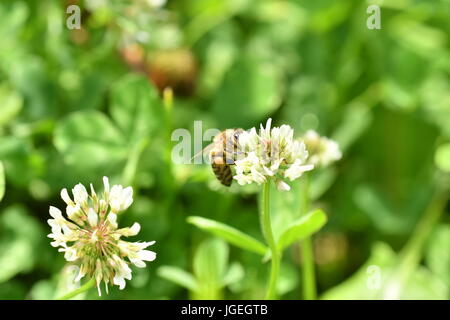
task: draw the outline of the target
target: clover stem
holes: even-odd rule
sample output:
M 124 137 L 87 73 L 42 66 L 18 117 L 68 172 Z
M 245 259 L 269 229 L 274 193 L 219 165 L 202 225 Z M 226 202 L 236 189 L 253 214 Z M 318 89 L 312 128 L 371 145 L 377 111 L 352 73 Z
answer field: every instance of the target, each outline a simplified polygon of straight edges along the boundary
M 164 113 L 165 129 L 166 127 L 165 138 L 166 142 L 163 155 L 166 164 L 165 167 L 165 175 L 164 188 L 169 195 L 166 200 L 169 207 L 171 205 L 176 194 L 174 191 L 176 187 L 173 170 L 174 170 L 173 165 L 172 152 L 173 144 L 172 140 L 173 116 L 174 95 L 173 91 L 171 87 L 166 87 L 163 92 L 163 102 L 165 111 Z
M 314 261 L 312 243 L 310 236 L 302 241 L 301 245 L 302 259 L 303 281 L 303 296 L 305 300 L 312 300 L 316 299 L 316 289 L 315 278 Z
M 303 298 L 306 300 L 314 300 L 317 298 L 316 287 L 315 270 L 314 261 L 313 246 L 311 237 L 307 237 L 302 241 L 300 243 L 300 254 L 302 258 L 302 286 Z M 309 181 L 309 175 L 305 174 L 303 181 L 304 183 L 301 189 L 302 203 L 303 203 L 302 210 L 301 214 L 304 215 L 308 213 L 310 209 Z
M 266 299 L 276 299 L 277 295 L 277 285 L 280 265 L 281 255 L 278 250 L 276 242 L 273 235 L 270 216 L 270 180 L 263 185 L 262 202 L 262 209 L 260 212 L 260 221 L 263 234 L 269 247 L 271 251 L 271 265 L 270 276 L 267 293 L 266 295 Z
M 96 282 L 95 283 L 95 278 L 91 278 L 90 280 L 80 287 L 56 299 L 59 300 L 68 300 L 78 295 L 79 294 L 84 292 L 88 290 L 94 286 Z

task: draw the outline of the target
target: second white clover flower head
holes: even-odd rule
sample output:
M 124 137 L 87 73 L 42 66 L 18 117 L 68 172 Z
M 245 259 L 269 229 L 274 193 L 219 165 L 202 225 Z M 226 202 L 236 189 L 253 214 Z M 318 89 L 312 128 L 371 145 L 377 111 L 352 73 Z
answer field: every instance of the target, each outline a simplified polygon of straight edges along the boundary
M 253 183 L 262 184 L 270 179 L 274 179 L 278 190 L 285 191 L 290 190 L 290 186 L 284 180 L 292 181 L 298 178 L 305 172 L 313 169 L 314 165 L 305 163 L 308 155 L 305 145 L 302 141 L 294 140 L 294 132 L 292 128 L 287 125 L 271 128 L 271 120 L 269 117 L 265 129 L 261 124 L 260 133 L 258 134 L 255 127 L 239 135 L 238 142 L 242 157 L 235 161 L 236 169 L 236 174 L 234 177 L 240 185 Z
M 107 292 L 109 283 L 116 285 L 122 290 L 125 286 L 125 279 L 130 280 L 132 276 L 129 263 L 141 268 L 146 266 L 145 261 L 153 261 L 156 257 L 156 253 L 145 249 L 155 242 L 128 242 L 120 239 L 122 237 L 135 236 L 140 232 L 140 224 L 134 223 L 132 227 L 118 229 L 117 214 L 129 207 L 133 201 L 133 192 L 131 187 L 124 188 L 119 185 L 114 185 L 110 190 L 108 177 L 103 177 L 104 189 L 103 198 L 98 198 L 92 185 L 90 197 L 83 185 L 79 184 L 72 189 L 73 201 L 65 188 L 61 192 L 61 197 L 67 203 L 66 212 L 69 220 L 63 216 L 60 210 L 54 207 L 50 206 L 50 214 L 52 219 L 47 220 L 53 231 L 47 236 L 53 239 L 51 246 L 60 247 L 58 251 L 63 252 L 66 260 L 71 262 L 75 260 L 80 266 L 79 272 L 75 280 L 79 281 L 85 276 L 95 278 L 99 292 L 101 296 L 100 283 L 104 281 Z
M 338 143 L 326 137 L 321 136 L 316 132 L 310 129 L 300 140 L 305 143 L 309 152 L 308 163 L 318 166 L 325 167 L 336 161 L 341 159 L 342 155 Z

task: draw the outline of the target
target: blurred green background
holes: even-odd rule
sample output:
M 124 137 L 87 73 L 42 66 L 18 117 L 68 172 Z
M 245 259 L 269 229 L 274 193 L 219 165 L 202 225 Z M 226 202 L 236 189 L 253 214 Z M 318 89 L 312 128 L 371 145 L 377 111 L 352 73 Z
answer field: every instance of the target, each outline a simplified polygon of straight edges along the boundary
M 67 290 L 70 273 L 62 254 L 49 245 L 48 206 L 64 207 L 59 195 L 61 188 L 92 183 L 101 191 L 101 178 L 108 175 L 114 183 L 134 186 L 134 205 L 121 217 L 120 226 L 140 222 L 142 229 L 136 240 L 156 240 L 157 259 L 144 269 L 133 268 L 133 278 L 122 292 L 115 287 L 103 299 L 175 299 L 196 298 L 263 299 L 268 267 L 258 255 L 238 249 L 190 225 L 185 218 L 194 215 L 222 221 L 260 239 L 256 187 L 221 187 L 208 166 L 172 164 L 170 135 L 175 127 L 193 131 L 194 120 L 203 120 L 203 129 L 257 126 L 271 116 L 276 124 L 290 124 L 299 136 L 311 128 L 340 142 L 344 158 L 332 167 L 313 173 L 315 206 L 325 209 L 329 222 L 314 238 L 319 296 L 326 299 L 376 299 L 388 297 L 368 283 L 373 271 L 379 272 L 383 287 L 400 283 L 403 289 L 396 299 L 450 299 L 450 221 L 449 217 L 450 127 L 450 0 L 421 1 L 405 0 L 365 1 L 197 0 L 193 1 L 47 0 L 1 0 L 0 5 L 0 159 L 5 171 L 5 193 L 0 205 L 0 299 L 51 299 Z M 284 253 L 279 291 L 283 299 L 302 299 L 299 250 L 295 244 Z M 286 194 L 274 193 L 273 210 L 279 225 L 295 209 L 299 201 L 296 187 Z M 381 4 L 381 30 L 369 30 L 366 25 L 368 5 Z M 81 7 L 81 29 L 68 30 L 66 8 L 74 3 Z M 174 108 L 164 107 L 162 92 L 165 87 L 174 88 Z M 85 298 L 98 299 L 94 289 Z

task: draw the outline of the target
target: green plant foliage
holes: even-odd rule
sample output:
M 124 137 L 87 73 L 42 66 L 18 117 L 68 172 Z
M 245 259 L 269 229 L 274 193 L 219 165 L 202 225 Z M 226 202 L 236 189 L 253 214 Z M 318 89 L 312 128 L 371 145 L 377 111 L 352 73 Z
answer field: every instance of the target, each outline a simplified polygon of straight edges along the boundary
M 0 162 L 0 201 L 2 200 L 5 194 L 5 176 L 4 167 L 2 162 Z
M 383 243 L 378 243 L 374 245 L 370 258 L 366 262 L 357 272 L 344 282 L 328 291 L 323 294 L 322 299 L 357 299 L 365 300 L 378 299 L 390 299 L 388 298 L 417 300 L 426 299 L 447 299 L 448 295 L 448 289 L 443 282 L 425 267 L 421 267 L 415 271 L 408 281 L 406 286 L 401 292 L 399 296 L 396 295 L 396 278 L 392 279 L 390 275 L 399 258 L 392 250 L 389 246 Z
M 34 218 L 30 216 L 26 209 L 20 206 L 13 206 L 5 209 L 0 219 L 1 225 L 0 262 L 2 266 L 0 273 L 0 283 L 7 281 L 19 273 L 29 272 L 36 265 L 39 254 L 36 249 L 45 239 L 45 235 L 39 222 Z
M 447 225 L 441 225 L 436 228 L 435 233 L 430 237 L 428 246 L 429 246 L 426 256 L 426 261 L 427 265 L 432 272 L 438 276 L 448 285 L 450 282 L 450 274 L 448 271 L 450 268 L 450 253 L 448 249 L 450 245 L 450 227 Z
M 368 1 L 297 0 L 172 0 L 157 8 L 156 1 L 76 1 L 81 10 L 81 29 L 69 29 L 66 24 L 68 1 L 1 0 L 0 5 L 0 217 L 0 299 L 52 299 L 72 291 L 74 275 L 63 255 L 50 245 L 49 206 L 54 205 L 65 211 L 60 196 L 62 187 L 70 191 L 77 183 L 92 184 L 101 192 L 102 176 L 109 176 L 112 183 L 133 187 L 133 204 L 118 220 L 120 226 L 142 225 L 140 233 L 132 241 L 155 241 L 156 259 L 145 268 L 133 268 L 133 277 L 122 291 L 110 286 L 108 295 L 98 296 L 96 290 L 89 290 L 75 299 L 264 299 L 272 256 L 260 226 L 261 185 L 240 186 L 235 180 L 229 188 L 221 185 L 208 164 L 180 164 L 172 161 L 172 150 L 179 141 L 170 141 L 177 128 L 191 135 L 187 147 L 194 152 L 211 142 L 203 136 L 210 129 L 242 128 L 249 129 L 272 118 L 273 126 L 290 125 L 298 138 L 311 129 L 338 142 L 343 158 L 327 167 L 318 166 L 290 184 L 291 191 L 281 192 L 271 185 L 269 202 L 271 226 L 281 255 L 279 279 L 275 289 L 281 299 L 301 299 L 305 278 L 302 240 L 310 237 L 319 299 L 450 299 L 449 273 L 450 107 L 449 1 L 381 0 L 381 30 L 366 28 Z M 381 269 L 380 288 L 372 289 L 374 270 L 373 265 Z M 428 212 L 435 214 L 432 225 L 422 228 Z M 169 108 L 167 100 L 169 86 L 174 93 Z M 443 195 L 436 206 L 436 194 Z M 201 120 L 201 132 L 195 124 Z
M 439 147 L 436 152 L 435 157 L 435 162 L 437 167 L 441 170 L 445 172 L 450 172 L 450 144 L 444 144 Z
M 183 287 L 191 291 L 198 291 L 198 284 L 196 280 L 193 275 L 187 272 L 182 269 L 175 267 L 167 266 L 163 266 L 158 269 L 158 275 L 161 277 L 173 282 L 178 285 Z
M 235 262 L 230 265 L 228 259 L 229 252 L 228 245 L 222 239 L 209 239 L 201 243 L 198 247 L 195 254 L 193 262 L 193 274 L 177 267 L 163 266 L 158 269 L 158 275 L 172 282 L 189 290 L 193 299 L 219 299 L 223 297 L 222 289 L 227 286 L 230 286 L 240 281 L 244 276 L 244 271 L 241 265 Z
M 321 210 L 316 210 L 303 216 L 293 222 L 287 226 L 280 236 L 278 240 L 278 245 L 280 250 L 284 249 L 296 241 L 300 241 L 310 236 L 319 230 L 323 227 L 327 220 L 325 213 Z
M 81 164 L 84 167 L 98 168 L 125 159 L 127 150 L 123 148 L 126 144 L 126 139 L 121 133 L 107 117 L 98 111 L 85 111 L 74 113 L 60 123 L 55 133 L 55 144 L 58 149 L 63 155 L 68 164 L 77 165 Z M 89 153 L 89 157 L 85 156 Z
M 221 120 L 221 125 L 226 128 L 231 127 L 248 127 L 256 124 L 262 121 L 269 115 L 275 111 L 280 105 L 282 89 L 280 72 L 275 65 L 269 63 L 248 58 L 242 58 L 226 72 L 222 85 L 218 89 L 217 94 L 213 103 L 213 111 L 215 116 Z M 239 112 L 239 117 L 235 116 Z
M 155 134 L 162 120 L 163 108 L 157 93 L 154 87 L 149 84 L 148 80 L 142 77 L 132 75 L 119 80 L 112 89 L 110 111 L 113 118 L 122 132 L 127 142 L 132 144 L 137 142 L 144 137 Z
M 263 244 L 257 240 L 234 228 L 222 223 L 212 220 L 200 217 L 189 217 L 187 221 L 192 224 L 199 228 L 209 232 L 213 234 L 222 238 L 232 244 L 246 250 L 263 255 L 267 253 L 267 247 Z

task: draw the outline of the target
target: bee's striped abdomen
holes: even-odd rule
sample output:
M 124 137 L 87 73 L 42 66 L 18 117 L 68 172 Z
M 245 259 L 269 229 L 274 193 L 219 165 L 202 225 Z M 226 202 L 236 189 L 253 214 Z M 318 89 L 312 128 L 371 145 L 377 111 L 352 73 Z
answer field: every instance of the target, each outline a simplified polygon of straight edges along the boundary
M 244 131 L 241 129 L 229 129 L 224 131 L 218 135 L 214 139 L 214 149 L 210 153 L 211 165 L 216 177 L 223 185 L 228 186 L 232 184 L 233 179 L 233 175 L 231 167 L 235 162 L 236 155 L 239 154 L 238 147 L 238 141 L 237 141 L 239 134 Z
M 229 165 L 223 164 L 218 164 L 212 163 L 212 168 L 217 179 L 224 185 L 228 187 L 231 185 L 233 177 L 232 175 L 232 171 Z

